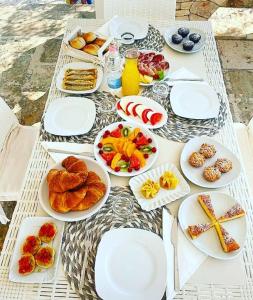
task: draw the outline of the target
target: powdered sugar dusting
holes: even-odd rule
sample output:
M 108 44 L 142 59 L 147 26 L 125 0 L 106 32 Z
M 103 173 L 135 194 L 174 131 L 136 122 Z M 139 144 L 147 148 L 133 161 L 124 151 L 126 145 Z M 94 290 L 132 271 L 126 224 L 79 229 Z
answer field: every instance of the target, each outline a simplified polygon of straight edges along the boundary
M 225 228 L 220 225 L 222 236 L 223 234 L 224 241 L 226 245 L 234 243 L 235 241 L 231 236 L 225 229 Z
M 193 225 L 189 226 L 189 230 L 194 236 L 195 234 L 195 236 L 200 234 L 210 229 L 211 228 L 211 224 L 207 223 L 203 224 L 201 224 Z
M 214 215 L 214 210 L 212 204 L 211 199 L 209 195 L 200 195 L 201 198 L 204 203 L 208 209 L 212 214 L 214 217 L 215 213 Z
M 237 203 L 227 211 L 221 218 L 231 218 L 235 216 L 237 216 L 243 214 L 244 216 L 245 212 L 239 203 Z

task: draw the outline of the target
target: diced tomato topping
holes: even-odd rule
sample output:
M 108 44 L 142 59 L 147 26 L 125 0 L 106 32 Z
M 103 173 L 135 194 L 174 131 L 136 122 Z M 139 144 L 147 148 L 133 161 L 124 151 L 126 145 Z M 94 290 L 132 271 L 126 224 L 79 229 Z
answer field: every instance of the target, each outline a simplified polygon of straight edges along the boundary
M 135 144 L 138 146 L 142 146 L 147 145 L 149 144 L 148 140 L 143 134 L 142 136 L 138 138 Z
M 136 117 L 137 115 L 136 108 L 142 104 L 137 104 L 133 107 L 132 112 L 133 116 Z
M 121 131 L 121 129 L 119 128 L 114 129 L 116 130 L 111 131 L 110 136 L 118 138 L 122 136 Z
M 126 107 L 126 111 L 125 111 L 128 116 L 131 115 L 131 114 L 128 109 L 130 104 L 134 103 L 133 102 L 129 102 Z
M 32 271 L 33 267 L 32 263 L 31 258 L 30 256 L 24 256 L 20 258 L 18 262 L 19 266 L 19 273 L 22 274 L 27 273 Z
M 152 125 L 154 125 L 158 123 L 162 118 L 162 114 L 160 113 L 153 113 L 151 116 L 150 121 Z
M 115 156 L 115 152 L 103 152 L 101 155 L 106 162 L 111 162 L 114 156 Z
M 35 255 L 35 259 L 46 264 L 47 264 L 51 261 L 52 257 L 52 253 L 46 248 L 41 248 L 37 254 Z
M 130 159 L 130 168 L 137 169 L 135 168 L 140 168 L 140 160 L 134 155 L 132 155 Z
M 120 110 L 122 109 L 121 104 L 120 106 L 120 101 L 118 101 L 117 104 L 117 109 Z
M 33 253 L 36 248 L 38 245 L 38 244 L 37 240 L 35 236 L 28 236 L 26 239 L 26 240 L 23 246 L 23 252 L 26 253 Z
M 152 109 L 145 109 L 142 113 L 142 119 L 145 124 L 149 121 L 149 120 L 147 116 L 148 112 L 152 111 Z
M 46 223 L 42 225 L 39 231 L 39 236 L 46 236 L 50 238 L 52 238 L 55 234 L 56 233 L 55 229 L 53 225 L 49 223 Z

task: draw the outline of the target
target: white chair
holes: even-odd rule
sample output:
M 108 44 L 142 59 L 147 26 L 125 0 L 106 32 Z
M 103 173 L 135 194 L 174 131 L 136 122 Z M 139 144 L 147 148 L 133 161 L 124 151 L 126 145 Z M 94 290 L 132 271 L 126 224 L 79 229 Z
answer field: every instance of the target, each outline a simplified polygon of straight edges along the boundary
M 33 149 L 39 133 L 39 127 L 25 126 L 20 125 L 15 115 L 2 98 L 0 98 L 0 201 L 18 201 L 22 188 L 24 178 Z
M 154 19 L 175 20 L 176 0 L 95 0 L 95 4 L 96 18 L 99 19 L 105 19 L 107 20 L 111 18 L 115 15 L 122 16 L 138 17 L 142 17 L 148 20 L 150 19 Z

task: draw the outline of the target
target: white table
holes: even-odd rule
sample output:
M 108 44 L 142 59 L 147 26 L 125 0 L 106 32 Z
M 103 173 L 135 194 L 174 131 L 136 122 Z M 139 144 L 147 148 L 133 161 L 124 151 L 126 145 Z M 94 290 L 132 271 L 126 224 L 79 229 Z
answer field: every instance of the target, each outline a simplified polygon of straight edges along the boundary
M 19 227 L 22 219 L 28 216 L 41 215 L 45 214 L 41 209 L 38 202 L 38 191 L 41 179 L 48 166 L 48 155 L 43 149 L 38 141 L 32 157 L 25 181 L 24 188 L 20 201 L 17 203 L 1 254 L 0 261 L 0 299 L 55 299 L 59 298 L 68 299 L 78 299 L 78 296 L 73 292 L 66 279 L 62 270 L 62 265 L 60 265 L 56 282 L 48 284 L 21 284 L 10 282 L 8 279 L 9 265 Z M 242 299 L 253 299 L 253 257 L 252 253 L 253 245 L 253 221 L 252 204 L 249 199 L 248 187 L 244 169 L 241 176 L 227 188 L 227 192 L 238 200 L 247 209 L 248 231 L 248 238 L 243 252 L 243 256 L 247 277 L 247 285 L 243 286 L 235 285 L 231 286 L 211 284 L 200 285 L 186 284 L 183 290 L 179 292 L 175 299 Z M 155 20 L 150 23 L 158 28 L 162 33 L 168 26 L 177 24 L 179 26 L 184 25 L 190 27 L 196 27 L 204 31 L 207 36 L 207 40 L 205 48 L 201 52 L 190 55 L 183 55 L 170 50 L 166 45 L 165 50 L 166 55 L 170 62 L 172 71 L 182 66 L 187 68 L 206 79 L 213 88 L 222 95 L 229 107 L 218 55 L 210 23 L 206 22 L 174 22 Z M 233 127 L 231 114 L 229 111 L 226 124 L 215 138 L 225 145 L 239 157 L 240 157 L 238 146 Z M 64 64 L 74 61 L 71 57 L 64 56 L 61 48 L 46 106 L 57 97 L 66 96 L 56 89 L 55 82 L 56 75 Z M 72 20 L 68 23 L 66 33 L 69 33 L 74 27 L 78 25 L 82 27 L 84 31 L 94 31 L 99 27 L 104 24 L 104 20 L 89 20 L 82 19 L 78 20 Z M 178 149 L 182 149 L 182 144 L 177 144 Z M 117 181 L 112 180 L 117 185 Z

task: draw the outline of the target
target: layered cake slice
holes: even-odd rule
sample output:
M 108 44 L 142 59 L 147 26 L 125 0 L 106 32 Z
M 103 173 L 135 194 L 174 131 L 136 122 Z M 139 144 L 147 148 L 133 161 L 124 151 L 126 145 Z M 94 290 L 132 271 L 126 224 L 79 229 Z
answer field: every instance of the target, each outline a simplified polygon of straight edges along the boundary
M 215 228 L 217 232 L 221 245 L 224 251 L 224 252 L 228 253 L 239 249 L 240 247 L 240 246 L 234 239 L 226 230 L 222 225 L 217 222 L 216 224 L 215 222 Z
M 237 203 L 232 207 L 222 216 L 218 218 L 218 221 L 222 223 L 223 222 L 239 218 L 245 215 L 245 212 L 239 203 Z
M 195 239 L 196 238 L 201 234 L 207 231 L 212 227 L 213 227 L 214 224 L 208 223 L 204 223 L 206 224 L 202 224 L 192 225 L 188 226 L 188 232 L 192 239 Z
M 201 206 L 205 212 L 208 217 L 209 217 L 212 222 L 216 222 L 217 220 L 216 216 L 215 215 L 213 207 L 210 196 L 208 195 L 203 194 L 198 196 L 198 201 Z

